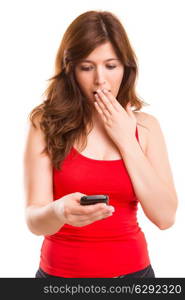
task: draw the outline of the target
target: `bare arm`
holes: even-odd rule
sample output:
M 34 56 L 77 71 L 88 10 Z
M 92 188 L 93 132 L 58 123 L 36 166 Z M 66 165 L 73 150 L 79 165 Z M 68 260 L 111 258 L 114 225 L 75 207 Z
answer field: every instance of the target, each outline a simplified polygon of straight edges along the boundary
M 161 229 L 169 228 L 174 223 L 177 206 L 177 197 L 174 185 L 164 138 L 159 123 L 156 118 L 149 114 L 141 113 L 145 117 L 143 125 L 148 128 L 146 153 L 145 155 L 136 139 L 127 144 L 120 147 L 120 151 L 132 181 L 136 195 L 141 205 L 146 216 L 156 225 Z
M 44 234 L 50 234 L 58 231 L 60 227 L 65 223 L 60 220 L 56 216 L 56 215 L 53 209 L 52 172 L 52 167 L 50 159 L 46 154 L 40 154 L 45 146 L 44 136 L 39 127 L 39 120 L 36 121 L 37 128 L 34 128 L 30 122 L 29 126 L 26 143 L 24 155 L 24 182 L 26 201 L 26 221 L 29 228 L 31 232 L 37 235 Z

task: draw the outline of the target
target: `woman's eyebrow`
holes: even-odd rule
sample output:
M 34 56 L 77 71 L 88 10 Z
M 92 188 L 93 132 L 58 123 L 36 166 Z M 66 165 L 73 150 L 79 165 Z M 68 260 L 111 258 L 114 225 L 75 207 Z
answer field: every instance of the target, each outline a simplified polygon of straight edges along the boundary
M 87 62 L 94 63 L 92 60 L 82 59 L 81 58 L 80 62 Z M 116 58 L 108 58 L 110 59 L 106 59 L 104 62 L 110 61 L 113 60 L 120 60 Z

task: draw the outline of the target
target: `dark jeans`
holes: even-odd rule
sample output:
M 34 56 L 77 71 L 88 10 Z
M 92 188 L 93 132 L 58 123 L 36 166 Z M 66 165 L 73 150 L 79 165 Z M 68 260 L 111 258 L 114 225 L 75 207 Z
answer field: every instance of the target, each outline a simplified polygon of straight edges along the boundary
M 120 278 L 143 278 L 141 277 L 148 278 L 155 278 L 155 274 L 153 269 L 151 265 L 150 265 L 144 269 L 141 270 L 136 272 L 131 273 L 124 275 L 117 276 Z M 51 275 L 45 272 L 40 268 L 39 268 L 35 275 L 35 278 L 63 278 L 65 277 L 60 277 Z M 116 278 L 115 276 L 114 278 Z

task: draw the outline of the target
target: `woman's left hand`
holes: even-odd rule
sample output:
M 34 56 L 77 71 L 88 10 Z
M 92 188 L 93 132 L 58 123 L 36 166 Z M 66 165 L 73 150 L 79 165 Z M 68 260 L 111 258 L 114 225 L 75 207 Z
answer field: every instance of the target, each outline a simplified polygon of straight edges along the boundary
M 130 103 L 127 104 L 126 109 L 124 109 L 113 95 L 112 93 L 104 89 L 102 90 L 98 89 L 95 96 L 96 100 L 94 103 L 97 110 L 102 120 L 105 127 L 106 131 L 113 141 L 118 147 L 122 146 L 135 138 L 136 123 L 136 119 L 134 113 L 132 112 Z

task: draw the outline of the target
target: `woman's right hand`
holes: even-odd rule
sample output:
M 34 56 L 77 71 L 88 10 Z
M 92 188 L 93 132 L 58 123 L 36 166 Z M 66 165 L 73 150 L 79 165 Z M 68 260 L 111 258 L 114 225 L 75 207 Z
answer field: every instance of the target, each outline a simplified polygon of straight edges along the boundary
M 114 207 L 103 203 L 82 206 L 80 203 L 80 199 L 82 196 L 86 196 L 86 195 L 79 192 L 75 192 L 77 193 L 72 193 L 65 196 L 57 200 L 53 201 L 53 208 L 57 218 L 66 224 L 72 225 L 73 226 L 80 227 L 85 226 L 99 220 L 103 219 L 112 215 L 114 211 Z

